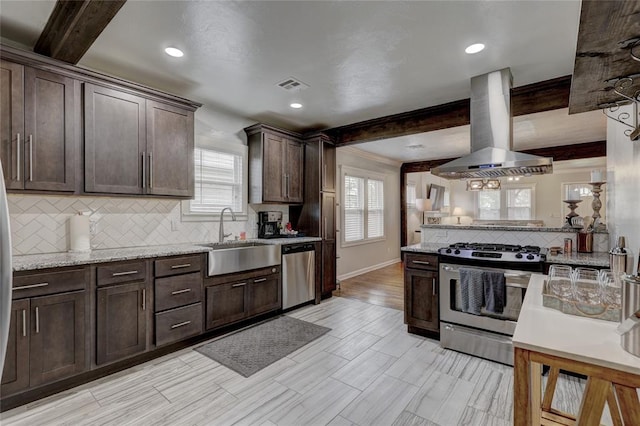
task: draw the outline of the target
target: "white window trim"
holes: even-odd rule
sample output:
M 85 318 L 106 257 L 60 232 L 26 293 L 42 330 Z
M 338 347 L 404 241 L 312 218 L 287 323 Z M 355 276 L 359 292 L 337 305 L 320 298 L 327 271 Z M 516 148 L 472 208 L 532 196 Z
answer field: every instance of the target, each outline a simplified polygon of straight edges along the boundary
M 510 183 L 508 184 L 501 184 L 500 195 L 500 219 L 505 221 L 512 220 L 505 217 L 507 214 L 506 195 L 506 191 L 510 189 L 531 189 L 531 218 L 527 220 L 536 220 L 536 214 L 536 183 Z M 474 198 L 474 206 L 475 216 L 479 218 L 479 193 L 482 191 L 476 191 Z
M 242 212 L 234 212 L 237 221 L 248 221 L 248 146 L 242 144 L 228 143 L 217 141 L 204 137 L 198 137 L 196 144 L 196 148 L 209 149 L 230 154 L 241 155 L 243 160 L 242 195 L 244 202 Z M 181 203 L 181 220 L 184 222 L 216 222 L 221 218 L 219 213 L 190 212 L 190 200 L 183 200 Z M 232 221 L 232 216 L 226 211 L 223 221 Z
M 387 191 L 386 175 L 371 171 L 348 166 L 342 165 L 340 167 L 340 184 L 341 198 L 340 209 L 341 223 L 345 224 L 345 200 L 344 183 L 345 175 L 369 179 L 379 180 L 383 182 L 383 190 Z M 345 242 L 345 232 L 340 232 L 341 238 L 341 247 L 345 248 L 350 247 L 375 243 L 378 243 L 386 240 L 386 225 L 385 227 L 386 217 L 386 206 L 383 210 L 383 235 L 380 237 L 361 240 L 350 242 Z M 365 236 L 367 231 L 367 219 L 368 209 L 365 207 L 368 205 L 367 200 L 368 195 L 366 189 L 365 191 L 364 228 Z

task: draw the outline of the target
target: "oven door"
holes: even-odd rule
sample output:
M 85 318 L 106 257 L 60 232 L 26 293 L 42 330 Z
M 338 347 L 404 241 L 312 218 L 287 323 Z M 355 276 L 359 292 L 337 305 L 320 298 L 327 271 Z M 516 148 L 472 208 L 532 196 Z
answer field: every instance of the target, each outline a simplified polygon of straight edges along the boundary
M 472 268 L 477 269 L 504 273 L 506 285 L 506 305 L 502 314 L 489 313 L 483 308 L 480 315 L 462 312 L 461 292 L 459 268 L 468 266 L 441 263 L 439 276 L 440 292 L 440 321 L 462 325 L 512 336 L 514 332 L 517 321 L 532 272 L 473 266 Z

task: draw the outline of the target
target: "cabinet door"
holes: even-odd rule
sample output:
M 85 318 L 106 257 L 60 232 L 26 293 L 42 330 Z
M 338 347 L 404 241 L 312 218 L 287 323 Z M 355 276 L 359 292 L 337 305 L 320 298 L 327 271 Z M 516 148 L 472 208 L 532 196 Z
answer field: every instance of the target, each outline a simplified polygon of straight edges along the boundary
M 30 386 L 34 386 L 80 373 L 86 369 L 85 320 L 85 290 L 48 296 L 31 298 L 30 374 Z
M 13 301 L 11 310 L 9 334 L 0 390 L 0 394 L 7 395 L 23 390 L 29 386 L 29 334 L 30 330 L 29 323 L 30 316 L 29 299 L 22 299 Z
M 142 194 L 148 176 L 143 174 L 147 159 L 145 148 L 146 144 L 145 115 L 145 99 L 122 92 L 90 84 L 85 84 L 84 92 L 85 172 L 85 192 L 124 194 Z
M 23 173 L 24 109 L 24 66 L 0 60 L 0 161 L 2 165 L 6 189 L 22 189 L 24 185 Z
M 335 193 L 322 193 L 321 197 L 322 201 L 321 214 L 322 221 L 321 226 L 322 231 L 321 235 L 324 240 L 335 241 L 336 235 L 335 221 L 336 209 Z
M 336 246 L 335 241 L 322 241 L 322 294 L 331 294 L 332 291 L 336 289 Z
M 335 192 L 336 170 L 336 149 L 334 145 L 326 142 L 322 142 L 321 171 L 322 176 L 321 185 L 321 190 L 324 191 Z
M 405 321 L 408 325 L 439 332 L 438 301 L 438 275 L 436 272 L 406 269 L 404 273 L 405 287 Z
M 301 143 L 293 140 L 285 139 L 286 144 L 285 147 L 286 152 L 285 155 L 285 165 L 286 187 L 285 189 L 286 201 L 290 203 L 303 203 L 304 173 L 304 149 Z
M 248 281 L 241 281 L 232 283 L 210 286 L 206 288 L 206 322 L 205 326 L 207 330 L 222 326 L 246 318 L 248 311 L 248 298 L 247 289 Z
M 147 306 L 146 297 L 146 281 L 132 283 L 97 289 L 97 358 L 96 363 L 101 364 L 121 359 L 142 352 L 146 351 L 146 310 Z
M 73 79 L 61 75 L 25 67 L 25 124 L 24 171 L 25 189 L 60 191 L 74 191 L 76 171 L 76 143 L 74 117 L 76 94 Z
M 263 180 L 262 184 L 263 196 L 263 202 L 285 202 L 286 180 L 283 171 L 284 163 L 285 159 L 283 158 L 285 151 L 283 147 L 284 142 L 282 137 L 267 133 L 263 133 Z
M 282 305 L 281 292 L 282 287 L 280 283 L 280 274 L 275 274 L 253 279 L 249 286 L 249 317 L 270 311 L 280 309 Z
M 146 121 L 147 149 L 149 174 L 147 188 L 148 194 L 190 197 L 194 196 L 194 133 L 193 112 L 157 102 L 146 100 Z

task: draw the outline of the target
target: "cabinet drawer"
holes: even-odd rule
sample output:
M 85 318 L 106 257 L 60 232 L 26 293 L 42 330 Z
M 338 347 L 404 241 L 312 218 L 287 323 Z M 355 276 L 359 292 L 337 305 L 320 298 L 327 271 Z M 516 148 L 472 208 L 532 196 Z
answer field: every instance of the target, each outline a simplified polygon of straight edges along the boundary
M 182 274 L 192 272 L 199 272 L 201 269 L 202 257 L 199 253 L 198 255 L 164 259 L 155 261 L 155 276 L 158 277 L 168 276 Z
M 156 345 L 159 346 L 182 340 L 186 338 L 200 334 L 202 331 L 202 304 L 198 303 L 193 305 L 183 307 L 160 313 L 155 315 L 156 337 Z
M 138 261 L 134 262 L 120 263 L 109 264 L 97 267 L 97 286 L 121 283 L 147 279 L 146 278 L 146 261 Z
M 173 277 L 159 278 L 155 280 L 155 308 L 156 312 L 194 303 L 201 301 L 202 275 L 198 272 L 194 273 L 182 275 Z
M 413 269 L 438 270 L 438 255 L 417 254 L 407 253 L 405 255 L 405 267 Z
M 89 279 L 89 268 L 78 269 L 64 270 L 57 272 L 51 272 L 18 276 L 14 276 L 12 297 L 15 299 L 79 290 L 84 290 Z

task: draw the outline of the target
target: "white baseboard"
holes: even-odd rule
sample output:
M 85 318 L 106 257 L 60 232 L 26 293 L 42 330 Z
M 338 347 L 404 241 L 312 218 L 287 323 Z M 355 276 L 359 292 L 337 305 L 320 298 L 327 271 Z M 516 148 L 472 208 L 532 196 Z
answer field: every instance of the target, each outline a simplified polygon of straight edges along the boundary
M 401 262 L 401 258 L 398 258 L 374 265 L 354 271 L 338 276 L 337 277 L 338 280 L 345 280 L 369 272 Z

